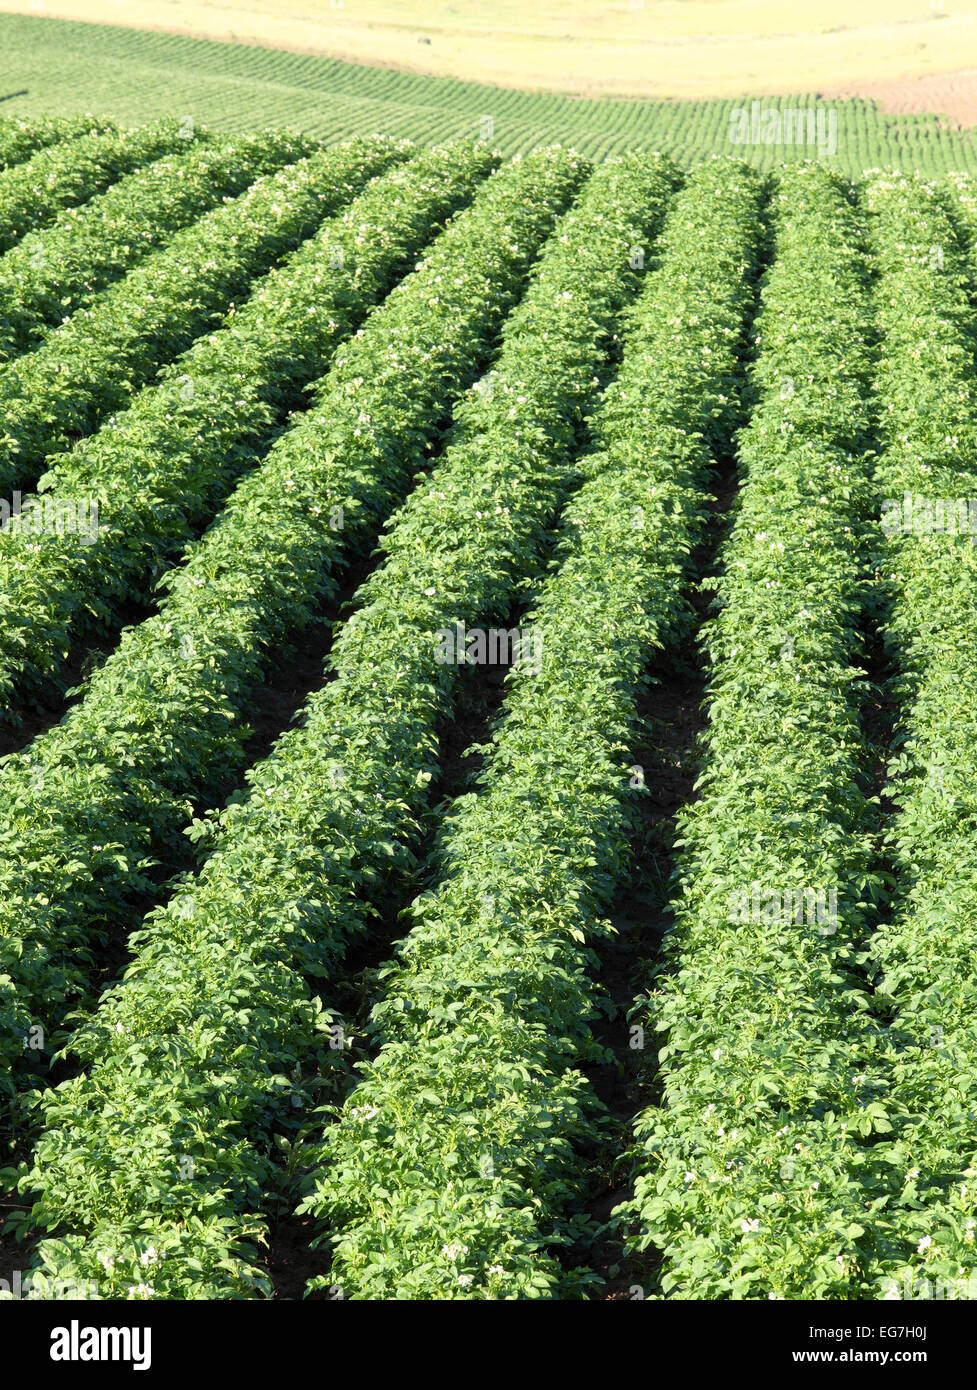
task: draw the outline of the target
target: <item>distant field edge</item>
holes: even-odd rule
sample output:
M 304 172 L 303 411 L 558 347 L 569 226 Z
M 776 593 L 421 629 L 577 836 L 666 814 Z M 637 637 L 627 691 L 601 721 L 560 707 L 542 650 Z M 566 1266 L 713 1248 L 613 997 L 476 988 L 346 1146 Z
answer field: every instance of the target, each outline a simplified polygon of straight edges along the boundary
M 840 85 L 856 96 L 862 82 L 900 84 L 951 77 L 969 61 L 977 66 L 977 14 L 966 5 L 949 12 L 911 0 L 861 0 L 856 21 L 839 0 L 820 0 L 786 16 L 764 0 L 713 0 L 710 4 L 656 5 L 643 0 L 569 0 L 527 7 L 517 0 L 470 0 L 464 5 L 432 4 L 430 0 L 253 0 L 246 4 L 185 0 L 0 0 L 0 12 L 23 16 L 261 48 L 394 71 L 406 76 L 448 79 L 579 99 L 681 100 L 775 93 L 786 95 Z
M 383 133 L 427 144 L 458 139 L 486 139 L 507 157 L 549 143 L 570 144 L 595 161 L 631 149 L 659 150 L 688 165 L 716 153 L 737 154 L 762 169 L 786 159 L 817 157 L 848 174 L 883 166 L 938 175 L 952 170 L 977 171 L 977 148 L 971 131 L 953 127 L 953 115 L 920 114 L 904 108 L 891 115 L 870 99 L 848 93 L 843 97 L 814 82 L 804 91 L 766 95 L 731 95 L 692 100 L 583 97 L 410 72 L 381 61 L 369 64 L 272 47 L 260 41 L 232 42 L 192 37 L 165 29 L 142 29 L 10 12 L 0 0 L 0 115 L 29 119 L 86 113 L 135 125 L 175 115 L 219 131 L 237 132 L 272 127 L 295 129 L 327 143 L 365 134 Z M 759 104 L 766 110 L 831 106 L 832 129 L 800 139 L 779 134 L 766 144 L 755 121 L 746 144 L 730 133 L 733 112 Z M 965 95 L 964 75 L 958 74 L 956 96 Z M 919 78 L 920 90 L 931 91 L 932 81 Z M 973 77 L 977 121 L 977 65 Z

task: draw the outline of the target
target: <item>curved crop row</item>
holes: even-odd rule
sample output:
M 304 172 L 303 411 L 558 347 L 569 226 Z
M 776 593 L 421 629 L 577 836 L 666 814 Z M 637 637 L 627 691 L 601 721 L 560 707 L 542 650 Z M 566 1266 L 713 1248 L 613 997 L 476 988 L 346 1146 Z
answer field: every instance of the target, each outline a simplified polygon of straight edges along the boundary
M 0 121 L 0 173 L 5 171 L 23 162 L 42 149 L 55 143 L 74 139 L 97 129 L 109 129 L 109 123 L 97 120 L 92 116 L 34 120 L 29 121 L 19 118 L 5 118 Z
M 48 330 L 91 301 L 97 292 L 129 272 L 144 257 L 217 204 L 244 191 L 255 180 L 311 153 L 313 143 L 295 134 L 270 132 L 226 140 L 170 155 L 125 178 L 83 206 L 66 211 L 51 228 L 25 236 L 0 262 L 0 363 L 36 347 Z
M 544 1248 L 568 1240 L 567 1206 L 580 1191 L 582 1166 L 573 1146 L 590 1135 L 597 1102 L 576 1065 L 603 1057 L 589 1032 L 599 992 L 590 974 L 590 942 L 610 929 L 600 918 L 628 868 L 627 834 L 634 814 L 626 768 L 648 662 L 690 616 L 685 581 L 689 553 L 703 532 L 713 447 L 725 445 L 736 410 L 736 373 L 759 240 L 760 184 L 748 170 L 724 159 L 695 172 L 675 201 L 663 233 L 661 258 L 630 321 L 622 367 L 593 422 L 598 450 L 585 459 L 586 482 L 567 506 L 557 564 L 522 631 L 528 636 L 478 782 L 481 790 L 458 799 L 440 835 L 441 882 L 414 902 L 414 926 L 385 977 L 384 998 L 373 1012 L 372 1029 L 382 1048 L 316 1149 L 318 1180 L 302 1208 L 326 1224 L 332 1247 L 331 1281 L 350 1299 L 550 1298 L 562 1287 L 579 1288 Z
M 48 224 L 64 209 L 84 202 L 138 167 L 178 149 L 186 143 L 178 121 L 166 121 L 126 131 L 102 127 L 71 140 L 44 148 L 27 162 L 0 173 L 0 253 L 7 251 L 26 233 Z
M 977 985 L 974 974 L 977 882 L 972 849 L 977 828 L 977 514 L 977 391 L 974 386 L 973 269 L 959 253 L 957 232 L 944 192 L 914 180 L 881 177 L 866 188 L 878 280 L 879 359 L 877 385 L 883 446 L 876 475 L 881 508 L 879 578 L 887 604 L 886 643 L 895 671 L 891 689 L 897 712 L 892 846 L 899 887 L 894 913 L 873 938 L 873 964 L 881 968 L 876 997 L 889 1014 L 894 1055 L 886 1078 L 900 1122 L 897 1132 L 878 1154 L 890 1167 L 893 1194 L 876 1219 L 876 1297 L 971 1298 L 977 1206 L 974 1123 L 977 1106 Z
M 653 234 L 675 176 L 662 160 L 629 158 L 602 166 L 548 243 L 524 301 L 508 321 L 500 355 L 490 376 L 470 393 L 445 456 L 397 517 L 383 544 L 388 558 L 360 593 L 366 604 L 340 637 L 333 659 L 338 678 L 309 703 L 307 729 L 286 736 L 257 775 L 250 803 L 231 812 L 203 873 L 140 935 L 137 965 L 73 1042 L 92 1066 L 91 1075 L 51 1097 L 45 1108 L 52 1126 L 38 1150 L 32 1184 L 42 1192 L 37 1215 L 71 1234 L 45 1247 L 48 1270 L 74 1261 L 99 1273 L 96 1251 L 118 1260 L 111 1280 L 128 1280 L 148 1242 L 162 1253 L 151 1282 L 159 1296 L 175 1296 L 195 1281 L 183 1258 L 240 1248 L 268 1175 L 265 1151 L 275 1125 L 291 1127 L 288 1102 L 303 1090 L 287 1073 L 316 1067 L 317 1002 L 310 1000 L 307 977 L 328 972 L 370 916 L 370 900 L 392 862 L 405 862 L 419 838 L 438 721 L 451 713 L 455 668 L 437 664 L 435 633 L 440 624 L 504 614 L 519 580 L 531 567 L 569 479 L 577 435 L 614 341 L 616 319 L 638 282 L 632 251 Z M 299 499 L 288 517 L 300 591 L 328 582 L 316 551 L 330 540 L 324 524 L 307 515 L 310 501 L 341 502 L 356 529 L 373 526 L 392 479 L 361 461 L 351 479 L 331 446 L 319 459 L 290 459 Z M 175 1179 L 171 1148 L 193 1142 L 194 1182 L 177 1183 L 167 1207 L 141 1179 L 128 1182 L 122 1201 L 87 1205 L 82 1194 L 94 1175 L 80 1171 L 58 1190 L 48 1180 L 84 1129 L 104 1157 L 95 1181 L 106 1194 L 140 1138 L 141 1120 L 164 1091 L 178 1101 L 169 1134 L 152 1136 L 136 1170 Z M 220 942 L 218 971 L 253 1001 L 246 1020 L 219 1002 L 209 1014 L 210 1057 L 174 1044 L 183 1012 L 199 1010 L 201 971 L 209 979 Z M 202 629 L 214 618 L 189 588 L 173 595 Z M 215 528 L 218 556 L 249 519 L 244 511 L 225 537 Z M 183 1234 L 178 1225 L 193 1214 L 207 1222 L 203 1233 Z M 146 1059 L 141 1076 L 132 1077 L 129 1048 L 135 1045 Z M 211 1107 L 216 1090 L 234 1097 L 231 1107 Z M 226 1294 L 209 1270 L 198 1286 Z M 166 1014 L 143 1006 L 163 990 Z M 120 1120 L 118 1098 L 124 1094 L 133 1125 Z M 256 640 L 257 624 L 242 636 L 242 650 Z M 118 1047 L 117 1022 L 128 1046 Z
M 378 178 L 339 216 L 329 221 L 280 267 L 269 273 L 218 331 L 200 340 L 131 405 L 55 465 L 43 481 L 45 506 L 72 497 L 96 500 L 98 526 L 85 538 L 53 534 L 40 542 L 30 527 L 0 536 L 0 608 L 10 612 L 9 625 L 0 638 L 0 689 L 19 693 L 54 673 L 81 623 L 111 620 L 128 597 L 150 598 L 155 579 L 214 512 L 242 471 L 259 455 L 279 417 L 302 402 L 303 389 L 324 372 L 337 345 L 389 289 L 441 220 L 470 198 L 492 163 L 486 151 L 464 145 L 452 151 L 433 151 Z M 266 525 L 279 503 L 271 498 Z
M 149 671 L 135 684 L 120 681 L 110 730 L 102 727 L 96 701 L 93 725 L 87 704 L 0 771 L 0 800 L 10 816 L 6 832 L 7 897 L 0 911 L 1 954 L 11 1029 L 0 1041 L 2 1054 L 13 1062 L 26 1016 L 35 1015 L 49 1034 L 57 1024 L 64 998 L 86 980 L 90 950 L 107 924 L 133 917 L 139 894 L 160 895 L 144 877 L 143 855 L 179 835 L 191 812 L 183 797 L 194 792 L 193 774 L 207 741 L 208 693 L 203 692 L 204 727 L 185 730 L 177 710 L 164 734 L 165 691 L 151 691 Z M 348 348 L 323 386 L 320 405 L 281 442 L 300 468 L 302 454 L 317 450 L 319 461 L 342 459 L 341 476 L 353 497 L 370 469 L 381 492 L 389 475 L 401 479 L 420 463 L 450 398 L 464 386 L 486 354 L 558 212 L 580 177 L 580 162 L 559 152 L 545 152 L 489 177 L 469 210 L 457 217 L 414 274 L 395 289 Z M 417 178 L 403 177 L 404 207 L 451 207 L 482 168 L 485 154 L 470 151 L 440 156 L 448 171 L 437 177 L 438 155 L 422 157 Z M 373 216 L 392 215 L 388 190 L 372 204 Z M 166 621 L 146 631 L 170 646 Z M 225 707 L 215 711 L 215 728 L 238 716 Z M 246 597 L 234 587 L 223 599 L 233 609 Z M 122 659 L 101 684 L 110 693 L 115 672 L 126 672 Z M 283 462 L 281 481 L 288 491 L 288 462 Z M 206 652 L 206 630 L 195 635 Z M 190 587 L 207 583 L 195 575 Z
M 877 1090 L 864 1076 L 875 1033 L 859 968 L 867 934 L 867 905 L 878 888 L 872 867 L 874 821 L 859 680 L 870 492 L 868 459 L 871 307 L 859 226 L 845 183 L 816 164 L 782 172 L 773 205 L 775 251 L 763 290 L 753 382 L 757 401 L 739 443 L 743 482 L 718 588 L 720 611 L 704 630 L 710 663 L 708 728 L 697 800 L 681 815 L 675 913 L 645 1025 L 665 1038 L 659 1054 L 663 1101 L 640 1117 L 636 1197 L 624 1213 L 636 1223 L 638 1248 L 658 1247 L 664 1258 L 661 1286 L 666 1296 L 695 1299 L 859 1297 L 866 1212 L 858 1177 L 863 1138 L 889 1127 Z
M 247 191 L 176 234 L 169 246 L 155 253 L 48 336 L 39 349 L 0 368 L 0 494 L 34 480 L 45 457 L 95 429 L 106 414 L 127 404 L 133 392 L 228 313 L 228 303 L 315 231 L 324 218 L 337 212 L 373 173 L 401 155 L 391 142 L 374 141 L 340 146 L 321 152 L 257 181 Z

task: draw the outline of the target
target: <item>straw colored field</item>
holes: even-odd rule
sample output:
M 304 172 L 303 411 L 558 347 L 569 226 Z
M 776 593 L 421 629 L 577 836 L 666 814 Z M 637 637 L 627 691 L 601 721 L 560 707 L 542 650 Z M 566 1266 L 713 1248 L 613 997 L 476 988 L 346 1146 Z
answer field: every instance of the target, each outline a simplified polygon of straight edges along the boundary
M 0 9 L 236 41 L 526 89 L 542 88 L 575 94 L 685 98 L 815 90 L 830 83 L 855 84 L 950 72 L 977 60 L 977 4 L 972 0 L 878 0 L 826 0 L 786 8 L 769 0 L 616 0 L 607 3 L 548 0 L 530 7 L 518 0 L 395 0 L 157 0 L 0 0 Z

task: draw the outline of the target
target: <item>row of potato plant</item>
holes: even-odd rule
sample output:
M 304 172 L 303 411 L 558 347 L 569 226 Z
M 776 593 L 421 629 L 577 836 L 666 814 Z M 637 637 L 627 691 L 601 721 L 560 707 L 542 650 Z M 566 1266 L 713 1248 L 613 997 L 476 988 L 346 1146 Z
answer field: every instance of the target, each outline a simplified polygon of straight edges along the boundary
M 54 465 L 45 479 L 44 501 L 85 497 L 97 499 L 98 534 L 38 538 L 29 530 L 0 536 L 0 592 L 17 615 L 6 638 L 0 636 L 0 687 L 21 696 L 53 674 L 83 625 L 112 623 L 127 600 L 151 601 L 154 582 L 220 505 L 240 474 L 260 457 L 281 417 L 303 402 L 305 388 L 325 371 L 335 349 L 406 269 L 441 221 L 469 199 L 491 166 L 491 156 L 479 148 L 462 146 L 429 152 L 380 176 L 336 218 L 330 220 L 280 267 L 270 272 L 222 328 L 200 340 L 122 413 Z M 271 526 L 281 499 L 270 498 L 264 523 Z
M 635 1016 L 651 1035 L 660 1034 L 661 1103 L 639 1116 L 636 1197 L 618 1213 L 634 1223 L 634 1245 L 662 1251 L 660 1290 L 667 1297 L 705 1299 L 858 1297 L 865 1287 L 863 1245 L 874 1201 L 865 1140 L 887 1132 L 889 1122 L 871 1063 L 877 1038 L 862 971 L 873 900 L 878 896 L 870 754 L 860 720 L 864 695 L 862 639 L 871 520 L 871 305 L 861 223 L 845 182 L 816 164 L 781 172 L 772 203 L 774 259 L 763 283 L 752 378 L 753 409 L 738 445 L 741 479 L 733 530 L 721 553 L 717 615 L 705 626 L 709 717 L 696 800 L 680 814 L 674 908 L 650 998 Z
M 28 160 L 34 154 L 47 146 L 63 141 L 72 140 L 97 128 L 108 129 L 110 124 L 91 115 L 82 117 L 29 120 L 21 118 L 0 118 L 0 173 Z
M 320 152 L 256 181 L 249 189 L 176 234 L 168 246 L 152 254 L 48 336 L 36 350 L 0 368 L 0 495 L 34 482 L 46 456 L 91 432 L 111 412 L 127 405 L 134 391 L 223 318 L 255 277 L 262 275 L 314 232 L 325 217 L 334 215 L 362 186 L 368 176 L 402 155 L 402 148 L 388 141 L 353 142 Z
M 98 291 L 127 274 L 142 258 L 166 243 L 175 232 L 191 224 L 225 198 L 241 194 L 256 179 L 312 152 L 312 142 L 289 132 L 267 132 L 200 145 L 171 154 L 126 177 L 82 206 L 65 210 L 52 227 L 26 235 L 0 261 L 0 363 L 36 347 L 49 329 L 92 301 Z
M 50 223 L 66 208 L 82 204 L 134 170 L 187 144 L 178 122 L 170 120 L 128 130 L 100 127 L 75 139 L 45 147 L 24 163 L 0 173 L 0 254 L 10 249 L 24 234 Z
M 7 828 L 10 912 L 3 912 L 3 964 L 11 1029 L 0 1047 L 12 1063 L 20 1047 L 17 1035 L 31 1016 L 51 1035 L 67 995 L 86 986 L 91 952 L 107 925 L 133 919 L 137 904 L 160 895 L 145 871 L 152 850 L 179 858 L 182 830 L 212 768 L 239 712 L 210 685 L 205 667 L 220 660 L 219 648 L 207 655 L 207 617 L 202 628 L 174 642 L 169 619 L 142 626 L 93 684 L 90 699 L 0 771 L 0 801 L 12 813 Z M 451 397 L 466 386 L 485 357 L 557 215 L 582 175 L 575 156 L 546 151 L 508 166 L 484 182 L 471 208 L 457 217 L 425 258 L 366 323 L 322 385 L 317 407 L 284 437 L 270 464 L 284 494 L 293 475 L 339 463 L 339 476 L 354 513 L 361 483 L 369 497 L 371 478 L 382 510 L 389 477 L 401 491 L 436 435 Z M 403 174 L 404 218 L 455 204 L 479 173 L 484 155 L 471 151 L 421 157 L 414 182 Z M 231 562 L 236 571 L 218 601 L 228 612 L 217 620 L 230 641 L 250 583 L 244 556 L 215 548 L 218 567 Z M 275 527 L 275 517 L 244 504 L 239 509 L 252 520 L 252 537 Z M 164 725 L 169 695 L 191 690 L 199 683 L 194 725 L 189 703 L 177 704 Z M 388 185 L 371 213 L 391 219 L 395 205 Z M 205 545 L 204 562 L 184 586 L 186 592 L 207 587 Z M 18 925 L 14 902 L 40 909 Z M 235 692 L 239 681 L 228 652 L 227 686 Z M 319 506 L 313 482 L 307 483 L 304 506 Z M 297 612 L 304 599 L 293 590 Z
M 890 789 L 896 807 L 889 844 L 899 885 L 893 911 L 873 937 L 873 964 L 880 971 L 875 998 L 890 1021 L 891 1055 L 885 1075 L 900 1124 L 878 1155 L 891 1171 L 892 1196 L 875 1220 L 875 1297 L 973 1298 L 977 1189 L 973 1125 L 977 1109 L 974 953 L 977 887 L 972 848 L 977 827 L 977 552 L 977 393 L 975 389 L 974 260 L 966 255 L 974 227 L 973 206 L 961 209 L 962 187 L 953 198 L 917 179 L 880 176 L 866 188 L 876 269 L 879 341 L 876 386 L 883 448 L 876 473 L 880 510 L 878 575 L 886 606 L 885 641 L 894 676 L 889 687 L 896 718 Z
M 396 517 L 382 544 L 387 558 L 357 596 L 363 605 L 340 636 L 332 660 L 337 678 L 308 703 L 307 728 L 286 736 L 252 780 L 251 800 L 226 817 L 211 860 L 142 934 L 136 967 L 72 1042 L 93 1069 L 88 1077 L 52 1096 L 44 1107 L 50 1127 L 37 1151 L 32 1184 L 41 1194 L 36 1216 L 67 1234 L 44 1247 L 47 1271 L 87 1268 L 104 1280 L 105 1258 L 112 1260 L 112 1287 L 131 1283 L 148 1248 L 154 1251 L 152 1289 L 158 1297 L 193 1288 L 219 1298 L 264 1283 L 260 1270 L 244 1261 L 235 1281 L 221 1272 L 246 1249 L 275 1168 L 267 1153 L 273 1133 L 293 1130 L 305 1088 L 295 1071 L 316 1072 L 329 1017 L 309 992 L 309 978 L 331 971 L 366 925 L 392 865 L 409 863 L 419 840 L 440 722 L 450 716 L 458 669 L 436 661 L 438 627 L 504 616 L 519 583 L 533 567 L 555 511 L 573 476 L 573 459 L 583 419 L 616 346 L 616 319 L 636 289 L 642 249 L 653 235 L 676 175 L 660 158 L 631 157 L 603 165 L 551 237 L 522 304 L 509 319 L 496 366 L 467 396 L 446 454 Z M 320 458 L 288 463 L 299 499 L 287 520 L 298 591 L 324 592 L 329 574 L 317 552 L 336 543 L 310 506 L 341 501 L 360 530 L 390 504 L 391 480 L 363 460 L 352 479 L 331 446 Z M 193 1180 L 179 1184 L 164 1207 L 149 1183 L 128 1185 L 125 1202 L 94 1206 L 81 1195 L 93 1178 L 80 1172 L 59 1193 L 49 1179 L 82 1130 L 105 1135 L 96 1183 L 107 1194 L 161 1088 L 180 1102 L 168 1135 L 153 1134 L 139 1170 L 178 1180 L 171 1152 L 192 1142 Z M 207 1058 L 174 1043 L 181 1011 L 198 1008 L 200 970 L 209 978 L 215 942 L 235 962 L 231 989 L 239 982 L 254 1002 L 246 1021 L 216 1000 Z M 127 1049 L 119 1046 L 116 1025 L 147 1062 L 134 1078 Z M 284 621 L 280 579 L 271 593 L 273 630 Z M 277 542 L 263 542 L 268 569 L 285 554 Z M 233 1111 L 212 1106 L 215 1089 L 234 1094 Z M 162 991 L 169 1002 L 164 1014 L 141 1003 Z M 133 1124 L 121 1124 L 116 1098 L 124 1093 Z M 200 627 L 214 621 L 198 600 L 191 611 Z M 260 641 L 257 624 L 241 638 L 248 648 Z M 183 904 L 194 901 L 190 926 Z
M 977 179 L 972 175 L 961 172 L 952 172 L 947 174 L 940 184 L 943 192 L 941 199 L 951 220 L 950 234 L 953 239 L 949 244 L 955 247 L 958 254 L 962 254 L 966 263 L 961 269 L 968 275 L 972 301 L 974 291 L 977 287 Z M 929 249 L 935 268 L 939 269 L 939 243 Z M 865 181 L 866 189 L 873 181 L 878 184 L 878 176 L 872 177 L 875 172 L 871 170 Z
M 392 966 L 382 970 L 383 996 L 373 1011 L 369 1035 L 379 1049 L 360 1082 L 312 1148 L 316 1183 L 300 1209 L 315 1215 L 333 1256 L 327 1281 L 355 1299 L 539 1298 L 580 1294 L 593 1276 L 562 1271 L 553 1251 L 578 1231 L 571 1211 L 587 1183 L 577 1146 L 595 1135 L 596 1097 L 578 1066 L 609 1060 L 590 1032 L 602 993 L 593 978 L 593 944 L 612 930 L 602 916 L 629 870 L 628 838 L 636 809 L 629 753 L 639 732 L 638 700 L 649 679 L 649 664 L 690 619 L 687 585 L 689 554 L 703 535 L 714 452 L 727 442 L 737 410 L 737 372 L 760 237 L 761 185 L 746 167 L 722 159 L 695 172 L 675 200 L 663 230 L 660 259 L 628 324 L 623 363 L 592 423 L 596 447 L 583 462 L 584 482 L 565 510 L 553 571 L 524 623 L 532 658 L 515 664 L 476 791 L 458 798 L 437 838 L 438 881 L 409 910 L 413 926 Z

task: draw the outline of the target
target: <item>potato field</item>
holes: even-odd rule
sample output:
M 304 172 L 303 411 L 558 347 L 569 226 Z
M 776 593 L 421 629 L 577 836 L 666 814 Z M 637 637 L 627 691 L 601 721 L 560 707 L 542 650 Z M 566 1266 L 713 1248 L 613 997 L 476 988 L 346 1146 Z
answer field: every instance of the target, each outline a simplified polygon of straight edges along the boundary
M 977 1065 L 977 175 L 851 174 L 806 157 L 759 170 L 729 153 L 686 164 L 634 150 L 593 163 L 570 143 L 500 154 L 489 140 L 427 144 L 377 134 L 329 144 L 292 131 L 217 132 L 177 118 L 136 126 L 75 116 L 0 119 L 0 1270 L 28 1270 L 32 1296 L 137 1300 L 872 1300 L 975 1296 Z

